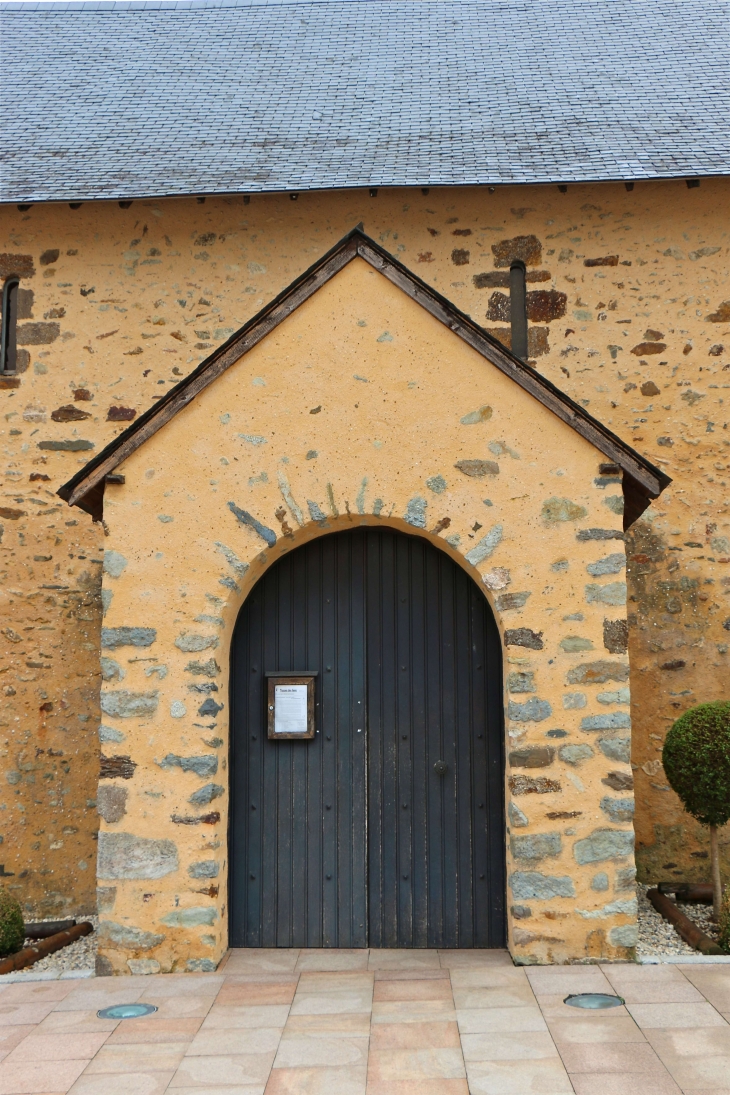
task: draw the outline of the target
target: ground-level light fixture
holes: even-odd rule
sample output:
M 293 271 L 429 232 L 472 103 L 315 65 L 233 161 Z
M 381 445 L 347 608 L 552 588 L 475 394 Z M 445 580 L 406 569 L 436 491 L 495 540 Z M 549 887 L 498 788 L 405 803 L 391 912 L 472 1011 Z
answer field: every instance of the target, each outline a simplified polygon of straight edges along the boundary
M 159 1009 L 155 1006 L 150 1004 L 140 1003 L 133 1003 L 131 1004 L 121 1004 L 115 1005 L 99 1010 L 97 1013 L 98 1018 L 119 1020 L 137 1018 L 154 1013 Z
M 564 1003 L 570 1006 L 590 1010 L 601 1010 L 621 1006 L 625 1003 L 624 999 L 618 996 L 604 993 L 581 993 L 577 994 L 570 994 L 564 999 Z

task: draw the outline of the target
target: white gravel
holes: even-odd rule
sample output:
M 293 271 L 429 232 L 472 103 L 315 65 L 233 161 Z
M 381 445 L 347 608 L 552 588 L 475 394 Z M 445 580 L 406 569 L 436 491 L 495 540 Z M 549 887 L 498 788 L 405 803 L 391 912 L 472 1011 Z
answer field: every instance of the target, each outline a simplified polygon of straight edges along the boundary
M 14 980 L 23 979 L 23 974 L 31 980 L 31 975 L 43 974 L 57 976 L 79 972 L 94 973 L 97 948 L 97 932 L 99 920 L 97 915 L 76 917 L 78 923 L 89 921 L 94 925 L 94 932 L 77 940 L 20 971 L 0 976 L 0 984 L 6 976 Z M 26 939 L 24 946 L 33 945 L 39 941 Z M 45 920 L 59 919 L 54 917 Z
M 637 883 L 639 936 L 637 951 L 637 958 L 669 956 L 697 956 L 698 952 L 683 940 L 672 925 L 661 916 L 646 898 L 647 891 L 652 887 Z M 697 924 L 709 936 L 713 939 L 717 937 L 717 928 L 711 919 L 712 907 L 705 905 L 678 903 L 678 908 Z

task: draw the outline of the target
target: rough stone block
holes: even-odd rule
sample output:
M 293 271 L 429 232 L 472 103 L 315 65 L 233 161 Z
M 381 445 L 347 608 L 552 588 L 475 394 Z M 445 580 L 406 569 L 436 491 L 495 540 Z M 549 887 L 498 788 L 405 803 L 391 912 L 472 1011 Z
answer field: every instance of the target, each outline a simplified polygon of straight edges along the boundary
M 99 832 L 97 874 L 100 879 L 158 879 L 177 871 L 179 867 L 177 847 L 172 840 L 158 840 L 140 837 L 127 833 L 110 833 L 103 830 Z
M 121 646 L 148 647 L 155 642 L 157 635 L 156 629 L 143 627 L 120 627 L 116 628 L 101 628 L 101 644 L 103 648 L 113 649 Z
M 509 673 L 507 680 L 507 687 L 509 692 L 514 693 L 529 693 L 535 691 L 534 677 L 534 673 L 527 671 L 518 671 Z
M 511 700 L 508 703 L 508 718 L 515 721 L 522 722 L 538 722 L 543 721 L 551 716 L 552 712 L 552 708 L 549 702 L 535 697 L 523 703 L 518 703 Z
M 125 690 L 101 690 L 101 708 L 104 713 L 112 717 L 128 718 L 137 717 L 148 717 L 154 714 L 158 708 L 159 695 L 157 691 L 141 693 L 136 693 Z
M 541 768 L 549 766 L 553 763 L 555 750 L 550 746 L 528 746 L 510 751 L 509 756 L 510 766 L 514 768 Z
M 510 877 L 510 887 L 514 897 L 518 900 L 547 900 L 558 897 L 571 897 L 576 896 L 573 881 L 569 876 L 550 876 L 537 872 L 514 872 Z
M 120 821 L 126 813 L 126 806 L 128 793 L 126 788 L 116 785 L 100 785 L 97 791 L 97 809 L 101 817 L 109 824 L 114 824 Z
M 209 783 L 190 796 L 188 802 L 193 805 L 198 806 L 207 805 L 216 798 L 220 797 L 225 793 L 225 789 L 221 786 L 213 783 Z
M 591 863 L 618 859 L 633 853 L 634 845 L 634 831 L 602 828 L 594 830 L 588 837 L 576 841 L 573 848 L 575 859 L 581 865 Z
M 205 907 L 195 907 L 184 909 L 175 909 L 161 918 L 161 922 L 171 927 L 189 928 L 204 925 L 213 926 L 218 918 L 217 910 L 211 906 Z
M 607 815 L 611 821 L 618 824 L 628 822 L 633 819 L 635 808 L 634 798 L 613 798 L 605 795 L 600 801 L 600 807 Z
M 218 759 L 216 755 L 212 754 L 189 757 L 184 757 L 173 754 L 167 754 L 162 760 L 155 762 L 163 769 L 178 767 L 187 772 L 193 772 L 197 775 L 203 777 L 215 775 L 218 769 Z
M 219 873 L 219 863 L 214 860 L 208 860 L 191 864 L 188 868 L 188 873 L 192 878 L 201 879 L 205 879 L 216 878 Z
M 606 660 L 601 660 L 593 662 L 584 663 L 575 667 L 568 671 L 566 679 L 569 684 L 583 684 L 604 683 L 610 680 L 620 682 L 627 681 L 629 677 L 629 667 L 628 663 L 614 662 Z
M 148 950 L 160 945 L 165 940 L 165 935 L 141 930 L 141 929 L 107 920 L 102 920 L 98 930 L 98 940 L 100 945 L 106 947 L 115 947 L 139 950 Z
M 631 755 L 631 738 L 626 736 L 608 737 L 598 739 L 598 745 L 602 753 L 609 758 L 616 761 L 626 763 L 630 763 Z
M 572 765 L 577 765 L 594 755 L 594 751 L 589 745 L 583 744 L 577 744 L 575 745 L 566 745 L 560 748 L 558 754 L 560 759 Z
M 585 731 L 607 730 L 614 729 L 630 729 L 631 725 L 631 717 L 629 713 L 624 711 L 614 711 L 603 714 L 588 716 L 581 719 L 580 728 Z
M 542 834 L 534 834 L 519 836 L 511 836 L 510 845 L 512 854 L 515 859 L 538 861 L 551 857 L 560 855 L 562 851 L 562 842 L 560 833 L 551 832 Z
M 603 586 L 596 584 L 589 584 L 585 586 L 585 594 L 587 603 L 601 603 L 616 606 L 621 606 L 626 604 L 627 591 L 626 583 L 622 582 L 616 582 Z

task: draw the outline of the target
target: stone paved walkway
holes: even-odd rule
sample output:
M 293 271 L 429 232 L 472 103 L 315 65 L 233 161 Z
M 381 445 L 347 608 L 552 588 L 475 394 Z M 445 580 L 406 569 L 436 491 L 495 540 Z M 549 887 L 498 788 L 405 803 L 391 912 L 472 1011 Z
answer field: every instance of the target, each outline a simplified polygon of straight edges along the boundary
M 623 965 L 515 968 L 504 951 L 233 951 L 216 974 L 25 982 L 0 985 L 0 1095 L 275 1095 L 563 1095 L 717 1095 L 730 1092 L 730 965 L 642 966 Z M 593 1014 L 567 1007 L 562 1001 L 569 992 L 610 991 L 625 997 L 626 1006 Z M 97 1010 L 117 1002 L 151 1001 L 160 1009 L 148 1018 L 118 1022 L 99 1020 Z

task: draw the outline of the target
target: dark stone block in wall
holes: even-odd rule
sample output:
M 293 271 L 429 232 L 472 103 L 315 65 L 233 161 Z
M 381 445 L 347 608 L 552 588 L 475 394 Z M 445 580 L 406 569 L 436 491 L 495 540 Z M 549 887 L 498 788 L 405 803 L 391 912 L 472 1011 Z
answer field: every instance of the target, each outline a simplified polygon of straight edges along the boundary
M 28 278 L 34 276 L 35 272 L 32 256 L 19 254 L 5 253 L 0 253 L 0 278 L 4 279 L 10 277 L 15 276 L 19 278 Z
M 25 289 L 19 288 L 17 295 L 17 319 L 28 319 L 32 318 L 32 312 L 34 300 L 34 291 L 30 289 Z
M 538 290 L 527 292 L 526 297 L 528 319 L 533 322 L 549 322 L 565 315 L 567 302 L 567 294 L 555 290 Z
M 100 758 L 100 766 L 99 779 L 121 778 L 126 779 L 132 778 L 137 765 L 133 762 L 129 756 L 122 755 L 118 756 L 106 757 L 102 755 Z
M 511 304 L 510 297 L 504 293 L 494 292 L 491 296 L 489 300 L 486 316 L 489 320 L 509 323 L 511 318 Z
M 17 328 L 17 345 L 44 345 L 53 343 L 60 336 L 60 325 L 56 322 L 36 322 L 22 325 Z
M 592 528 L 579 530 L 576 535 L 576 539 L 581 542 L 594 540 L 598 541 L 614 539 L 621 540 L 625 540 L 624 533 L 618 530 Z
M 505 630 L 505 646 L 521 646 L 529 649 L 540 650 L 544 648 L 542 637 L 543 632 L 535 632 L 527 628 L 517 628 Z
M 91 414 L 76 407 L 71 404 L 64 405 L 56 409 L 50 414 L 53 421 L 65 423 L 85 420 L 91 417 Z
M 588 267 L 613 266 L 617 266 L 619 259 L 618 255 L 609 255 L 601 257 L 586 259 L 584 261 L 584 266 Z
M 626 653 L 628 648 L 628 625 L 627 621 L 622 619 L 616 620 L 603 619 L 603 639 L 604 647 L 610 652 L 615 654 Z
M 633 776 L 631 772 L 611 771 L 601 782 L 615 790 L 620 791 L 633 790 L 634 786 Z
M 542 244 L 535 235 L 527 235 L 503 240 L 491 246 L 494 257 L 494 265 L 498 268 L 509 268 L 515 261 L 522 262 L 527 266 L 535 266 L 540 264 L 542 256 Z
M 454 249 L 451 254 L 451 258 L 453 263 L 458 266 L 469 264 L 470 260 L 470 251 L 465 249 Z
M 45 266 L 53 265 L 59 259 L 60 249 L 48 249 L 41 254 L 40 259 L 40 265 Z
M 509 754 L 509 762 L 511 767 L 526 768 L 536 768 L 549 766 L 553 763 L 555 751 L 553 747 L 547 746 L 535 746 L 512 750 Z
M 131 421 L 135 418 L 137 413 L 135 409 L 122 406 L 110 406 L 107 415 L 107 421 Z
M 544 355 L 549 352 L 549 341 L 548 343 L 549 328 L 538 326 L 528 326 L 528 357 L 532 358 Z

